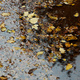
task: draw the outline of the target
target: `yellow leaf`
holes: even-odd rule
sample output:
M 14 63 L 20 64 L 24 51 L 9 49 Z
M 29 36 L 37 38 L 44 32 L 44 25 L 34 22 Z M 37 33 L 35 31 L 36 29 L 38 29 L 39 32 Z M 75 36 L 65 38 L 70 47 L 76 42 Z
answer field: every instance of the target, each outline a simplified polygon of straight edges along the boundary
M 28 18 L 31 18 L 36 14 L 32 13 L 28 15 Z
M 74 17 L 78 17 L 79 15 L 79 13 L 75 13 L 74 16 Z
M 67 70 L 71 69 L 72 68 L 72 64 L 67 64 L 66 69 Z
M 66 47 L 70 47 L 72 45 L 68 42 L 66 42 L 65 45 Z
M 57 59 L 53 59 L 53 62 L 57 61 L 55 60 Z
M 32 29 L 36 29 L 37 30 L 38 29 L 38 25 L 36 25 L 38 24 L 34 25 L 33 24 Z
M 59 50 L 61 53 L 65 53 L 65 52 L 64 48 L 60 48 Z
M 16 39 L 21 39 L 21 37 L 16 37 Z
M 56 29 L 57 32 L 61 31 L 61 28 L 58 26 Z
M 73 44 L 74 47 L 79 46 L 77 44 Z
M 24 12 L 23 16 L 28 16 L 29 12 L 27 11 L 28 12 Z
M 15 30 L 12 30 L 13 33 L 15 33 Z
M 62 44 L 63 43 L 67 42 L 65 40 L 61 40 Z
M 0 77 L 0 80 L 9 80 L 5 77 Z
M 43 53 L 43 51 L 41 51 L 37 53 L 37 56 L 40 55 L 44 54 Z
M 30 23 L 34 24 L 37 23 L 39 18 L 31 18 L 30 21 Z
M 53 30 L 55 27 L 53 26 L 49 26 L 49 28 Z
M 6 31 L 6 27 L 2 27 L 1 30 L 2 32 Z
M 9 11 L 8 13 L 6 12 L 1 14 L 3 16 L 10 16 L 10 15 Z
M 0 26 L 0 28 L 5 27 L 5 24 L 3 22 Z
M 15 42 L 13 37 L 9 37 L 11 38 L 8 40 L 7 39 L 7 43 L 14 43 Z
M 33 29 L 27 29 L 27 31 L 29 34 L 32 30 Z
M 26 6 L 24 5 L 21 7 L 24 8 Z
M 66 61 L 66 59 L 63 59 L 63 61 Z
M 21 48 L 19 47 L 14 47 L 15 50 L 19 50 Z
M 0 64 L 0 68 L 4 67 L 3 66 L 1 62 Z
M 27 49 L 23 48 L 21 50 L 25 51 Z
M 57 6 L 62 6 L 62 4 L 57 4 Z
M 22 39 L 26 39 L 26 37 L 25 36 L 21 36 Z

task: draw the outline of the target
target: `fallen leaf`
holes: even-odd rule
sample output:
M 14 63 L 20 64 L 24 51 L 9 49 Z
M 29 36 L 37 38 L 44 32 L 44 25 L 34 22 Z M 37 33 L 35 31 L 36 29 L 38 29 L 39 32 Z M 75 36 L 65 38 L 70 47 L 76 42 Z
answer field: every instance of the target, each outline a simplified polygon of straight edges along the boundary
M 34 24 L 37 23 L 39 18 L 31 18 L 30 21 L 30 23 Z
M 60 48 L 59 50 L 61 53 L 65 53 L 65 52 L 64 48 Z
M 49 28 L 53 30 L 55 27 L 53 26 L 49 26 Z
M 61 28 L 58 26 L 56 29 L 57 32 L 61 31 Z
M 62 44 L 63 43 L 67 42 L 65 40 L 61 40 Z
M 25 36 L 21 36 L 22 39 L 26 39 L 26 37 Z
M 5 77 L 0 77 L 0 80 L 9 80 Z
M 19 47 L 14 47 L 15 50 L 19 50 L 21 48 Z
M 13 32 L 12 31 L 8 29 L 7 32 L 9 33 Z
M 15 33 L 15 30 L 12 30 L 13 33 Z
M 36 14 L 32 13 L 28 15 L 28 18 L 31 18 Z
M 70 47 L 72 45 L 68 42 L 66 42 L 65 45 L 66 47 Z
M 29 12 L 27 11 L 25 12 L 24 12 L 23 16 L 28 16 Z
M 6 31 L 6 27 L 2 27 L 1 30 L 2 32 Z
M 63 59 L 63 61 L 66 61 L 66 59 Z
M 2 24 L 1 22 L 0 28 L 5 27 L 4 21 Z
M 79 15 L 79 13 L 75 13 L 74 16 L 74 17 L 78 17 Z
M 10 16 L 10 15 L 9 11 L 8 13 L 6 12 L 1 14 L 3 16 Z
M 49 28 L 48 27 L 47 32 L 51 32 L 53 30 Z
M 67 70 L 71 69 L 72 68 L 72 64 L 67 64 L 66 69 Z
M 4 67 L 3 66 L 1 62 L 0 63 L 0 68 Z
M 53 62 L 57 61 L 55 60 L 57 59 L 53 59 Z
M 38 24 L 34 25 L 33 24 L 32 29 L 36 29 L 37 30 L 38 29 L 38 25 L 36 25 Z
M 37 56 L 40 55 L 44 54 L 43 53 L 43 51 L 41 51 L 37 53 Z
M 14 43 L 15 42 L 13 37 L 9 37 L 11 38 L 8 40 L 7 39 L 7 43 Z

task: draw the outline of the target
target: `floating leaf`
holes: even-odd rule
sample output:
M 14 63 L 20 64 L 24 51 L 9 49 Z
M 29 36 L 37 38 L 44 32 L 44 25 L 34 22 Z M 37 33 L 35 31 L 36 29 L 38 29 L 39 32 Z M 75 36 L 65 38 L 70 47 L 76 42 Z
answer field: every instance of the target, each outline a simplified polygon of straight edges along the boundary
M 12 31 L 8 29 L 7 32 L 9 33 L 13 32 Z
M 8 40 L 7 39 L 7 43 L 14 43 L 15 42 L 13 37 L 9 37 L 11 38 Z
M 28 16 L 29 12 L 27 11 L 25 12 L 24 12 L 23 16 Z
M 77 44 L 73 44 L 74 47 L 79 46 Z
M 63 43 L 67 42 L 65 40 L 61 40 L 62 44 Z
M 34 24 L 37 23 L 39 18 L 31 18 L 30 21 L 30 23 Z
M 68 42 L 66 42 L 65 45 L 66 47 L 70 47 L 72 45 Z
M 41 51 L 37 53 L 37 56 L 40 55 L 44 54 L 43 53 L 43 51 Z
M 15 33 L 15 30 L 12 30 L 13 33 Z
M 75 13 L 74 16 L 74 17 L 78 17 L 79 15 L 79 13 Z
M 63 61 L 66 61 L 66 59 L 63 59 Z
M 27 31 L 29 34 L 32 30 L 33 29 L 27 29 Z
M 61 53 L 65 53 L 65 52 L 64 48 L 60 48 L 59 50 Z
M 53 30 L 55 27 L 53 26 L 49 26 L 49 28 Z
M 9 80 L 5 77 L 0 77 L 0 80 Z
M 8 13 L 6 12 L 1 14 L 3 15 L 1 16 L 10 16 L 10 15 L 9 11 Z
M 72 64 L 67 64 L 66 69 L 67 70 L 71 69 L 72 68 Z
M 2 27 L 1 30 L 2 32 L 6 31 L 6 27 Z
M 37 30 L 38 29 L 38 25 L 36 25 L 38 24 L 34 25 L 33 24 L 32 29 L 36 29 Z
M 31 18 L 36 14 L 32 13 L 28 15 L 28 18 Z
M 22 39 L 26 39 L 26 37 L 25 36 L 21 36 Z
M 21 48 L 19 47 L 14 47 L 15 50 L 19 50 Z
M 58 26 L 56 29 L 57 32 L 61 31 L 61 28 Z
M 5 27 L 4 21 L 0 26 L 0 28 Z
M 57 59 L 53 59 L 53 62 L 57 61 L 55 60 Z
M 0 63 L 0 68 L 4 67 L 3 66 L 1 62 Z
M 49 28 L 48 27 L 47 32 L 51 32 L 53 30 Z

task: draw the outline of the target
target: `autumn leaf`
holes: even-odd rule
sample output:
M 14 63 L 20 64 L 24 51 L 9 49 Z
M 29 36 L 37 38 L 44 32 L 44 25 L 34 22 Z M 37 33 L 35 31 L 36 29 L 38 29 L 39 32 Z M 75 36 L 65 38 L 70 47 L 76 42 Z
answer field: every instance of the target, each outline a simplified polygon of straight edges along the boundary
M 39 18 L 31 18 L 30 21 L 30 23 L 34 24 L 37 23 Z
M 3 15 L 1 16 L 10 16 L 10 15 L 9 11 L 8 13 L 6 12 L 1 14 Z
M 40 55 L 44 54 L 43 53 L 43 51 L 41 51 L 37 53 L 37 56 Z
M 71 69 L 72 68 L 72 64 L 67 64 L 66 69 L 67 70 Z

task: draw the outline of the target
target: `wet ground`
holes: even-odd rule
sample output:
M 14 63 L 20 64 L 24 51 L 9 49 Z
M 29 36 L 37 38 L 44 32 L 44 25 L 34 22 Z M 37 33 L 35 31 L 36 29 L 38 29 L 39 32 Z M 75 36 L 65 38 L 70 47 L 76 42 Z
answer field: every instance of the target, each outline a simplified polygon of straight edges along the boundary
M 80 5 L 80 1 L 78 0 L 77 1 L 71 0 L 71 2 L 67 2 L 70 0 L 64 0 L 66 1 L 60 0 L 61 1 L 53 0 L 51 1 L 55 1 L 50 3 L 42 0 L 19 0 L 21 1 L 15 0 L 1 0 L 0 3 L 0 80 L 80 80 Z

